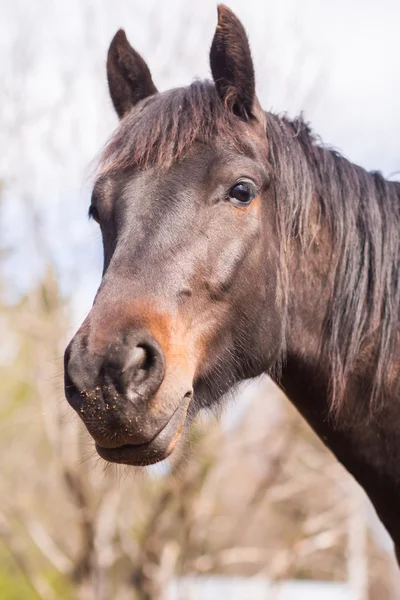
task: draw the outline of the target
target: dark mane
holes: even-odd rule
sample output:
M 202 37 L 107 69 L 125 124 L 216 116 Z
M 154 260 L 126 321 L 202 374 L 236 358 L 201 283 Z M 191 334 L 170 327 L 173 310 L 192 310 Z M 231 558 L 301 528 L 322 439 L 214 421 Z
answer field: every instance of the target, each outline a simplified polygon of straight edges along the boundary
M 317 197 L 321 220 L 327 224 L 332 241 L 331 267 L 333 275 L 333 292 L 326 313 L 322 351 L 327 351 L 331 367 L 332 410 L 338 410 L 341 406 L 349 376 L 355 369 L 362 348 L 370 342 L 377 342 L 373 389 L 365 391 L 374 407 L 383 397 L 386 371 L 397 339 L 400 302 L 399 272 L 400 262 L 400 183 L 386 181 L 378 171 L 370 173 L 345 159 L 338 152 L 325 148 L 318 143 L 307 125 L 300 119 L 293 121 L 268 114 L 267 131 L 276 189 L 276 212 L 281 244 L 281 263 L 280 268 L 281 286 L 284 296 L 288 297 L 289 285 L 286 275 L 287 250 L 294 235 L 299 237 L 305 259 L 313 234 L 309 221 L 311 204 Z
M 227 141 L 237 148 L 243 148 L 243 139 L 237 126 L 237 118 L 225 108 L 217 93 L 213 83 L 206 81 L 195 81 L 190 86 L 175 89 L 151 96 L 134 107 L 122 121 L 119 127 L 108 143 L 100 159 L 99 168 L 100 173 L 107 173 L 134 166 L 140 168 L 156 165 L 161 169 L 167 169 L 173 162 L 183 158 L 196 140 L 209 145 Z
M 331 369 L 332 408 L 336 410 L 342 406 L 347 382 L 359 359 L 361 349 L 371 340 L 378 340 L 375 365 L 374 387 L 367 392 L 373 405 L 382 397 L 386 364 L 390 359 L 398 333 L 400 294 L 398 271 L 400 263 L 400 183 L 386 181 L 379 172 L 369 173 L 318 142 L 301 118 L 293 121 L 267 113 L 267 135 L 276 195 L 276 216 L 280 239 L 279 291 L 285 310 L 282 322 L 284 340 L 287 323 L 287 301 L 290 290 L 287 265 L 288 250 L 294 237 L 299 240 L 305 259 L 312 240 L 310 213 L 313 202 L 317 199 L 321 217 L 327 225 L 332 241 L 331 267 L 333 275 L 333 290 L 326 316 L 322 352 L 328 352 Z M 185 156 L 195 141 L 216 145 L 222 141 L 243 150 L 244 144 L 240 122 L 221 102 L 213 83 L 197 81 L 187 87 L 152 96 L 141 102 L 128 113 L 106 147 L 99 164 L 99 174 L 111 173 L 133 166 L 144 168 L 154 164 L 163 170 Z

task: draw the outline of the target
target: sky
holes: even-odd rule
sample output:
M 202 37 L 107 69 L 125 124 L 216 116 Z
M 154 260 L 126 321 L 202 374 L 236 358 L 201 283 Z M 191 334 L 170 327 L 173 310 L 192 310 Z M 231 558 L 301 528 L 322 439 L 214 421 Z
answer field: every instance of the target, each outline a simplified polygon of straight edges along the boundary
M 97 226 L 86 219 L 91 183 L 91 164 L 118 123 L 108 96 L 105 73 L 105 59 L 109 43 L 118 28 L 124 27 L 132 44 L 147 60 L 158 88 L 162 90 L 189 83 L 196 77 L 209 77 L 208 53 L 216 23 L 216 5 L 215 1 L 159 0 L 79 0 L 59 1 L 1 0 L 0 41 L 3 59 L 0 64 L 0 147 L 4 149 L 0 158 L 0 180 L 2 184 L 0 231 L 8 252 L 3 269 L 14 285 L 10 287 L 15 296 L 31 285 L 42 272 L 46 256 L 53 260 L 64 292 L 72 296 L 77 325 L 89 308 L 101 275 L 101 242 Z M 400 44 L 398 30 L 400 7 L 398 0 L 231 0 L 226 1 L 244 23 L 249 36 L 255 65 L 258 95 L 264 109 L 293 116 L 302 112 L 323 141 L 367 169 L 380 170 L 388 177 L 400 179 L 399 133 L 400 129 Z M 32 220 L 39 234 L 31 236 Z

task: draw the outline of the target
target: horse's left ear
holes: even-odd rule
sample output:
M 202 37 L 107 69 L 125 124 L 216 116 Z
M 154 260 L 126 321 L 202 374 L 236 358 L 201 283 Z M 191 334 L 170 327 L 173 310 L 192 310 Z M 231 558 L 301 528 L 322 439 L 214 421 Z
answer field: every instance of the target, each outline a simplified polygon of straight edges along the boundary
M 131 46 L 128 41 L 124 31 L 120 29 L 113 38 L 109 48 L 107 60 L 107 76 L 110 94 L 116 111 L 121 119 L 136 103 L 150 95 L 157 93 L 157 90 L 152 80 L 149 68 L 143 59 Z
M 232 11 L 224 5 L 218 5 L 218 22 L 210 52 L 210 64 L 213 77 L 219 96 L 227 108 L 231 110 L 238 116 L 246 120 L 255 117 L 255 113 L 260 108 L 255 93 L 255 80 L 253 63 L 248 40 L 244 27 Z

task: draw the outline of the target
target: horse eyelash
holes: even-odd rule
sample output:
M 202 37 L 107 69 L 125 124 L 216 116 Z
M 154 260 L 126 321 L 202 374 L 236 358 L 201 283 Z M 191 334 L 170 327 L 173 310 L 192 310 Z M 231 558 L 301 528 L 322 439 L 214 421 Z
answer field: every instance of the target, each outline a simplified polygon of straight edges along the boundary
M 88 212 L 88 219 L 91 220 L 98 222 L 98 211 L 94 205 L 93 207 L 92 203 L 89 207 Z

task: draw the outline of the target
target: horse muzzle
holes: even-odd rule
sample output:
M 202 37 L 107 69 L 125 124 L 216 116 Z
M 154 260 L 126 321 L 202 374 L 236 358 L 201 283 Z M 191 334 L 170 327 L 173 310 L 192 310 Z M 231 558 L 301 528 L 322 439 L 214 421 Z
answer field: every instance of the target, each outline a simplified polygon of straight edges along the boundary
M 176 381 L 172 384 L 166 374 L 168 370 L 162 348 L 149 331 L 141 329 L 118 335 L 113 341 L 97 352 L 90 348 L 87 332 L 83 329 L 76 334 L 65 352 L 65 393 L 68 401 L 78 414 L 96 443 L 96 450 L 101 457 L 111 462 L 142 466 L 160 461 L 169 456 L 176 446 L 182 434 L 192 393 L 188 386 L 182 389 L 182 382 Z

